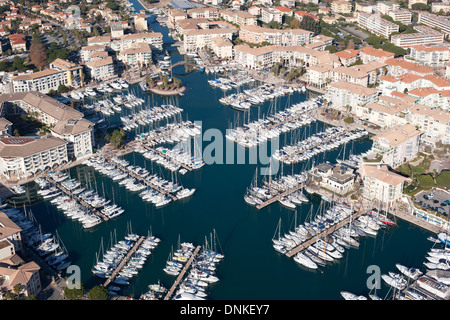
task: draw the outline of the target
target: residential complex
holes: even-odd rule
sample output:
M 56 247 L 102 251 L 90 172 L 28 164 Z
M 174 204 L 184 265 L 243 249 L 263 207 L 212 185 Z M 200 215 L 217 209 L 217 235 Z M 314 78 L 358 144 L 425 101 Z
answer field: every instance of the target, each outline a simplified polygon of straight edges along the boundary
M 418 15 L 418 23 L 419 23 L 423 24 L 432 28 L 436 28 L 440 30 L 444 33 L 446 34 L 450 34 L 450 19 L 444 16 L 440 16 L 426 12 L 421 11 Z
M 310 43 L 312 38 L 313 32 L 305 30 L 299 29 L 281 29 L 283 30 L 267 28 L 256 26 L 245 26 L 240 28 L 239 34 L 239 38 L 247 42 L 257 44 L 262 44 L 266 42 L 273 45 L 288 46 L 298 46 Z
M 393 35 L 391 37 L 391 42 L 395 45 L 403 48 L 407 48 L 416 45 L 441 44 L 444 42 L 444 34 L 427 26 L 420 25 L 418 26 L 414 26 L 414 29 L 418 32 L 414 33 L 405 33 Z
M 387 38 L 393 33 L 399 31 L 399 27 L 398 25 L 387 20 L 382 18 L 379 14 L 369 14 L 361 12 L 358 12 L 357 18 L 357 22 L 360 27 L 365 29 L 377 35 Z

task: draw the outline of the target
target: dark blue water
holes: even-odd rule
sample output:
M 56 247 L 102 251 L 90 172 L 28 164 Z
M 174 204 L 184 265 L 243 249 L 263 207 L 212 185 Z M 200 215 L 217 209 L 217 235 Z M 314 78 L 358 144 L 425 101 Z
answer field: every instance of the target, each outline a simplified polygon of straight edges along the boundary
M 200 245 L 204 244 L 215 229 L 218 239 L 217 244 L 226 257 L 218 266 L 217 273 L 220 281 L 209 288 L 208 299 L 317 300 L 341 299 L 339 292 L 345 290 L 367 296 L 369 290 L 365 284 L 369 275 L 366 271 L 369 266 L 377 265 L 383 273 L 396 270 L 395 263 L 411 266 L 421 267 L 427 250 L 431 245 L 426 239 L 429 234 L 402 221 L 392 228 L 381 231 L 376 238 L 363 238 L 359 249 L 347 250 L 343 259 L 318 271 L 313 272 L 304 269 L 291 259 L 277 253 L 272 249 L 272 239 L 280 217 L 284 232 L 293 227 L 295 213 L 275 203 L 261 210 L 246 205 L 242 197 L 253 179 L 257 164 L 206 164 L 202 169 L 176 177 L 186 188 L 196 188 L 196 192 L 192 198 L 158 209 L 140 199 L 137 193 L 130 193 L 109 178 L 95 172 L 92 168 L 82 165 L 70 170 L 71 175 L 123 207 L 126 212 L 116 219 L 103 223 L 91 230 L 84 230 L 80 223 L 67 218 L 47 201 L 36 204 L 31 209 L 45 232 L 58 232 L 72 259 L 81 269 L 82 282 L 89 288 L 104 281 L 93 276 L 90 270 L 94 263 L 102 241 L 106 250 L 113 235 L 120 241 L 128 233 L 130 226 L 133 232 L 144 236 L 150 231 L 162 239 L 162 243 L 149 258 L 144 267 L 122 294 L 136 297 L 147 291 L 147 286 L 160 280 L 165 286 L 170 287 L 175 278 L 164 273 L 163 268 L 172 248 L 176 248 L 178 239 Z M 305 100 L 308 96 L 297 93 L 279 99 L 276 103 L 268 102 L 259 108 L 252 109 L 250 116 L 220 104 L 217 100 L 224 95 L 221 90 L 212 88 L 207 84 L 207 79 L 215 76 L 186 70 L 183 65 L 173 69 L 174 76 L 180 77 L 187 88 L 184 97 L 162 97 L 143 94 L 138 86 L 131 87 L 130 92 L 145 98 L 150 106 L 168 102 L 177 104 L 184 109 L 183 119 L 202 122 L 203 131 L 212 128 L 223 132 L 233 124 L 249 118 L 253 119 L 273 108 L 281 109 L 288 105 Z M 371 140 L 363 139 L 314 157 L 315 164 L 327 161 L 335 162 L 336 158 L 348 157 L 349 153 L 358 154 L 371 148 Z M 168 179 L 176 178 L 171 173 L 137 154 L 133 153 L 124 157 L 133 164 L 140 165 Z M 310 212 L 317 213 L 324 205 L 319 196 L 311 195 L 311 202 L 297 208 L 297 223 L 302 222 Z M 295 135 L 288 134 L 280 139 L 281 146 L 293 139 L 303 138 L 327 126 L 318 122 L 299 130 Z M 282 168 L 283 173 L 296 173 L 311 166 L 311 162 Z M 185 59 L 174 50 L 170 50 L 173 63 Z M 383 297 L 390 292 L 384 284 L 378 294 Z M 118 121 L 117 117 L 106 121 Z M 137 133 L 149 128 L 140 128 Z

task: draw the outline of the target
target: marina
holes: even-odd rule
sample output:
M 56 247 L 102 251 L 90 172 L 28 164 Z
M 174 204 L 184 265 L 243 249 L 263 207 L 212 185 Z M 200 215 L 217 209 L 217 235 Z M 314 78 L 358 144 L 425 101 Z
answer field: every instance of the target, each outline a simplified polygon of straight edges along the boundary
M 262 178 L 255 173 L 262 165 L 245 163 L 237 165 L 192 163 L 179 146 L 211 128 L 218 129 L 226 136 L 231 123 L 236 123 L 228 139 L 240 146 L 251 148 L 281 136 L 279 151 L 333 127 L 315 120 L 309 112 L 320 106 L 321 100 L 300 89 L 257 104 L 245 111 L 225 107 L 218 101 L 224 96 L 223 91 L 210 84 L 208 80 L 224 81 L 221 76 L 236 74 L 235 87 L 228 81 L 227 93 L 238 94 L 261 86 L 232 68 L 187 72 L 189 65 L 179 64 L 185 57 L 169 49 L 173 75 L 180 76 L 187 87 L 186 93 L 176 101 L 149 93 L 143 85 L 135 84 L 112 93 L 119 95 L 130 93 L 146 102 L 129 108 L 122 103 L 108 116 L 97 110 L 107 128 L 124 128 L 125 123 L 119 117 L 138 113 L 146 107 L 169 105 L 179 108 L 192 119 L 202 122 L 203 127 L 190 120 L 181 121 L 180 112 L 160 121 L 141 125 L 135 119 L 136 127 L 125 132 L 137 147 L 125 155 L 94 156 L 82 164 L 64 171 L 67 181 L 60 175 L 45 179 L 51 186 L 40 189 L 36 181 L 16 189 L 17 193 L 7 204 L 19 204 L 7 212 L 12 215 L 13 210 L 20 211 L 27 198 L 39 198 L 27 207 L 46 232 L 32 232 L 35 244 L 42 244 L 41 238 L 54 239 L 41 247 L 49 252 L 48 261 L 58 269 L 73 263 L 81 268 L 81 280 L 88 289 L 98 284 L 107 286 L 111 296 L 132 297 L 144 300 L 180 299 L 243 300 L 310 300 L 343 299 L 342 291 L 348 299 L 364 299 L 369 293 L 367 289 L 367 268 L 375 264 L 392 279 L 397 275 L 386 272 L 402 273 L 395 265 L 414 266 L 423 274 L 416 273 L 408 267 L 402 270 L 419 280 L 416 291 L 445 296 L 435 280 L 449 285 L 448 270 L 438 269 L 439 260 L 424 258 L 431 251 L 428 236 L 435 231 L 410 224 L 399 216 L 388 216 L 396 222 L 391 225 L 381 225 L 368 211 L 325 200 L 305 187 L 306 172 L 312 165 L 341 158 L 344 147 L 355 155 L 366 152 L 373 144 L 365 134 L 315 154 L 308 159 L 296 161 L 295 157 L 305 155 L 305 151 L 295 149 L 284 158 L 282 172 Z M 226 256 L 220 266 L 220 283 L 203 283 L 200 277 L 217 280 L 197 270 L 208 250 L 192 244 L 204 243 L 203 235 L 214 227 L 223 239 L 223 251 Z M 60 210 L 51 200 L 63 195 L 72 197 L 109 222 L 87 229 Z M 169 253 L 174 253 L 170 239 L 176 239 L 180 233 L 191 242 L 189 258 L 170 259 L 172 266 L 182 267 L 177 275 L 165 273 Z M 97 209 L 81 194 L 97 189 L 108 203 Z M 374 297 L 391 298 L 393 281 L 386 277 L 390 283 L 382 282 Z M 170 199 L 170 205 L 157 206 L 150 199 L 151 189 Z M 153 250 L 148 237 L 137 236 L 147 234 L 150 226 L 157 230 L 158 250 Z M 106 253 L 100 256 L 98 245 L 108 238 L 112 239 Z M 115 210 L 120 207 L 123 213 L 109 219 L 101 209 Z M 18 219 L 25 236 L 31 223 Z M 405 288 L 404 293 L 410 297 L 421 298 L 411 288 Z M 98 99 L 114 101 L 111 96 L 97 92 Z M 287 232 L 282 232 L 282 220 L 291 222 Z M 122 248 L 115 247 L 116 230 L 119 239 L 123 239 Z M 212 272 L 217 265 L 201 264 Z M 309 151 L 321 143 L 316 141 L 308 146 Z M 434 248 L 446 248 L 439 239 Z M 114 87 L 103 86 L 99 89 L 107 92 Z M 100 272 L 92 273 L 98 260 Z M 244 121 L 246 126 L 237 126 L 237 119 Z M 124 226 L 133 223 L 134 233 Z M 152 31 L 162 27 L 152 23 Z M 434 263 L 432 271 L 424 263 Z M 274 243 L 279 250 L 274 253 Z

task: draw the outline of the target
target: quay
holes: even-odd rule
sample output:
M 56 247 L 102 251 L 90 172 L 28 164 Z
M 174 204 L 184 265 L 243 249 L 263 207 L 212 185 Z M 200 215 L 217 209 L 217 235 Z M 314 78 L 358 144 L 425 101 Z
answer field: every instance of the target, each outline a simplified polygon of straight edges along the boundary
M 173 200 L 177 200 L 177 197 L 170 193 L 164 190 L 158 186 L 153 184 L 147 180 L 142 178 L 142 177 L 128 169 L 124 167 L 119 164 L 112 162 L 109 158 L 105 158 L 108 163 L 109 163 L 125 172 L 126 172 L 133 177 L 141 181 L 151 188 L 155 189 L 161 193 L 162 193 L 167 196 L 168 196 Z
M 286 196 L 298 190 L 303 187 L 303 186 L 302 182 L 295 187 L 287 190 L 275 196 L 260 204 L 256 205 L 256 207 L 258 210 L 263 208 Z
M 167 159 L 189 171 L 192 171 L 193 169 L 193 168 L 175 159 L 160 151 L 144 145 L 143 147 L 149 151 L 155 152 L 157 153 L 164 158 Z
M 173 294 L 177 286 L 179 285 L 188 269 L 190 266 L 193 260 L 200 250 L 201 248 L 201 246 L 197 246 L 193 253 L 180 273 L 172 286 L 164 298 L 164 300 L 169 300 L 170 298 Z
M 336 225 L 332 226 L 319 234 L 316 235 L 307 240 L 298 246 L 294 248 L 286 253 L 286 256 L 290 258 L 299 252 L 307 248 L 311 245 L 315 243 L 318 239 L 326 237 L 328 233 L 331 233 L 342 227 L 346 224 L 351 220 L 354 220 L 364 214 L 364 210 L 360 210 L 336 224 Z
M 436 234 L 446 231 L 440 227 L 440 226 L 432 224 L 410 213 L 405 212 L 400 210 L 394 210 L 391 212 L 389 212 L 389 214 L 415 225 L 428 231 Z
M 132 256 L 140 245 L 144 240 L 146 238 L 145 236 L 141 236 L 130 251 L 128 253 L 126 256 L 117 267 L 110 276 L 105 282 L 103 286 L 106 287 L 114 280 L 117 274 L 122 268 L 129 260 L 131 256 Z
M 109 219 L 108 217 L 103 214 L 96 208 L 87 203 L 77 195 L 75 195 L 69 190 L 68 190 L 59 183 L 58 183 L 46 175 L 45 177 L 47 181 L 48 181 L 56 186 L 63 192 L 77 201 L 82 205 L 86 207 L 90 208 L 94 211 L 94 215 L 95 214 L 103 219 L 103 221 L 108 221 Z

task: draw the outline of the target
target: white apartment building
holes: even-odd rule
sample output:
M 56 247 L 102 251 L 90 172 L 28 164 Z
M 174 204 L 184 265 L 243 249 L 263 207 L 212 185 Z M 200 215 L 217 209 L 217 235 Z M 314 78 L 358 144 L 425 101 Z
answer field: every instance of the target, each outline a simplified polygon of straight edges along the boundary
M 369 14 L 361 12 L 358 12 L 357 18 L 357 22 L 359 26 L 373 33 L 384 37 L 389 39 L 390 34 L 394 32 L 399 32 L 399 27 L 398 25 L 387 20 L 382 18 L 379 14 Z
M 234 60 L 243 67 L 250 69 L 262 69 L 271 67 L 282 59 L 287 60 L 291 66 L 299 66 L 306 65 L 315 66 L 321 63 L 324 65 L 334 60 L 329 61 L 326 59 L 333 55 L 326 52 L 320 52 L 301 46 L 289 46 L 289 47 L 270 45 L 257 48 L 252 48 L 247 45 L 236 45 L 234 48 Z M 340 64 L 337 59 L 337 64 Z
M 233 45 L 231 41 L 228 39 L 219 37 L 217 38 L 212 38 L 211 41 L 211 48 L 219 59 L 231 59 L 233 56 Z
M 450 34 L 450 19 L 444 16 L 440 16 L 426 12 L 420 11 L 418 15 L 419 16 L 418 21 L 418 23 L 421 23 L 426 25 L 432 28 L 436 28 L 440 29 L 443 33 L 448 34 Z
M 384 63 L 387 61 L 386 60 L 394 58 L 394 53 L 382 50 L 383 49 L 376 49 L 372 47 L 368 46 L 367 47 L 363 47 L 359 49 L 359 56 L 364 65 L 365 64 L 375 61 L 376 62 Z
M 431 5 L 431 11 L 434 13 L 440 13 L 441 11 L 446 14 L 446 13 L 450 12 L 450 3 L 438 2 L 433 2 Z
M 57 91 L 59 86 L 62 85 L 68 86 L 69 80 L 68 80 L 66 72 L 62 71 L 55 70 L 49 69 L 44 70 L 33 73 L 27 73 L 22 75 L 14 76 L 11 79 L 13 91 L 15 93 L 35 91 L 47 93 L 51 90 Z
M 423 132 L 422 141 L 429 144 L 433 145 L 437 142 L 441 142 L 445 144 L 450 144 L 450 113 L 441 109 L 431 108 L 430 107 L 418 104 L 411 107 L 407 116 L 408 121 L 419 128 L 419 130 Z
M 94 80 L 97 81 L 107 80 L 116 77 L 115 73 L 115 69 L 113 60 L 111 56 L 107 56 L 109 57 L 95 59 L 89 62 L 84 65 L 88 75 Z
M 126 49 L 121 50 L 117 55 L 117 59 L 126 65 L 131 66 L 142 66 L 147 64 L 151 61 L 152 57 L 152 50 L 149 44 L 145 42 L 140 43 L 135 43 Z
M 450 46 L 442 44 L 444 45 L 419 45 L 411 46 L 409 55 L 404 58 L 425 65 L 431 67 L 442 67 L 450 61 Z
M 68 142 L 67 147 L 67 153 L 70 160 L 74 157 L 78 159 L 92 154 L 93 150 L 93 144 L 92 146 L 93 136 L 93 123 L 85 119 L 81 118 L 82 119 L 72 119 L 58 122 L 51 130 L 53 135 L 64 140 Z
M 202 8 L 197 8 L 189 9 L 186 11 L 189 17 L 195 19 L 201 18 L 212 19 L 218 19 L 220 15 L 218 9 L 213 7 L 206 7 Z
M 365 105 L 374 102 L 378 101 L 379 90 L 374 88 L 369 88 L 365 86 L 360 85 L 341 81 L 339 82 L 330 83 L 327 88 L 327 92 L 325 96 L 326 100 L 332 103 L 333 106 L 345 108 L 347 106 L 353 108 L 359 105 Z
M 391 1 L 378 1 L 376 4 L 377 11 L 382 15 L 387 15 L 391 12 L 393 11 L 397 11 L 400 9 L 400 5 L 398 3 Z
M 262 8 L 261 9 L 261 21 L 265 23 L 270 23 L 272 20 L 281 24 L 282 23 L 282 19 L 283 13 L 280 11 L 274 8 L 268 8 L 264 7 Z
M 427 26 L 420 25 L 418 26 L 414 26 L 414 29 L 419 32 L 415 33 L 407 33 L 392 35 L 391 38 L 391 42 L 395 45 L 403 48 L 407 48 L 416 45 L 441 44 L 444 42 L 444 34 Z
M 352 114 L 362 120 L 378 126 L 382 129 L 385 129 L 400 125 L 407 124 L 406 120 L 403 114 L 410 104 L 406 105 L 399 103 L 395 105 L 384 104 L 380 102 L 372 103 L 365 105 L 357 106 L 351 110 Z
M 50 170 L 69 161 L 67 151 L 67 142 L 59 138 L 51 136 L 38 138 L 22 137 L 9 137 L 0 139 L 0 174 L 9 179 L 17 179 L 26 178 L 46 170 Z
M 368 200 L 376 202 L 378 204 L 391 205 L 401 199 L 403 194 L 403 188 L 406 181 L 410 180 L 389 170 L 389 168 L 385 165 L 363 165 L 360 173 L 363 180 L 362 196 Z
M 399 10 L 390 11 L 386 14 L 389 15 L 394 21 L 398 21 L 406 25 L 410 24 L 412 21 L 412 13 L 411 11 L 399 9 Z
M 406 162 L 415 158 L 419 149 L 420 134 L 421 136 L 422 132 L 416 129 L 416 127 L 412 124 L 405 124 L 386 129 L 372 138 L 373 142 L 371 152 L 384 156 L 383 157 L 381 162 L 395 168 Z
M 146 43 L 150 46 L 152 50 L 162 51 L 163 47 L 163 37 L 161 33 L 157 32 L 140 32 L 142 33 L 129 34 L 121 36 L 120 41 L 121 45 L 119 50 L 123 50 L 131 48 L 134 44 L 139 43 Z
M 298 46 L 311 43 L 313 32 L 301 29 L 275 29 L 267 28 L 256 26 L 242 26 L 239 31 L 239 38 L 246 42 L 258 44 L 262 44 L 263 42 L 267 42 L 273 45 L 286 46 Z
M 2 101 L 4 107 L 9 114 L 20 113 L 19 111 L 26 112 L 41 122 L 47 125 L 51 128 L 52 135 L 65 141 L 64 147 L 66 151 L 66 156 L 71 160 L 73 156 L 79 158 L 93 153 L 93 140 L 92 133 L 94 124 L 83 118 L 83 114 L 75 109 L 65 105 L 46 95 L 36 92 L 30 92 L 28 93 L 6 94 L 0 96 L 0 101 Z
M 205 47 L 211 47 L 213 38 L 222 38 L 227 39 L 231 41 L 233 36 L 234 30 L 226 28 L 219 28 L 217 29 L 198 29 L 186 30 L 184 34 L 183 41 L 183 45 L 185 52 L 194 52 Z

